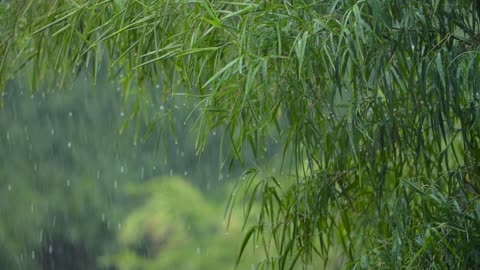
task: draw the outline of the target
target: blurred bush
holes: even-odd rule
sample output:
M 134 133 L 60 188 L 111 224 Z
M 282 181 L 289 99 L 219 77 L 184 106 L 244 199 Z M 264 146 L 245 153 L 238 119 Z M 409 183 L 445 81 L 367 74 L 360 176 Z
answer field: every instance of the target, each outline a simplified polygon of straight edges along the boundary
M 147 270 L 176 269 L 188 270 L 213 269 L 233 269 L 242 238 L 240 218 L 236 216 L 232 216 L 228 230 L 223 215 L 223 209 L 204 198 L 201 193 L 197 190 L 182 177 L 164 177 L 155 179 L 139 184 L 131 184 L 127 192 L 144 200 L 143 204 L 132 210 L 122 223 L 122 227 L 117 234 L 117 238 L 121 246 L 118 255 L 103 257 L 101 261 L 105 266 L 112 266 L 116 269 L 124 270 L 143 269 Z M 259 249 L 253 254 L 252 249 L 247 249 L 246 255 L 241 262 L 240 269 L 249 269 L 259 261 L 263 254 Z

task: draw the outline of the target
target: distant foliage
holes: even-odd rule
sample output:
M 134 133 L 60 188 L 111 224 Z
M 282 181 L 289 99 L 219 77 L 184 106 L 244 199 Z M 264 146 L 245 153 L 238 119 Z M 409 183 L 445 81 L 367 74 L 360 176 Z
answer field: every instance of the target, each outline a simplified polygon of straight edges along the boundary
M 234 244 L 241 242 L 241 234 L 239 220 L 236 215 L 232 218 L 228 230 L 223 215 L 223 208 L 216 206 L 209 201 L 183 178 L 174 176 L 152 179 L 145 183 L 139 184 L 131 184 L 128 189 L 130 194 L 143 199 L 144 203 L 132 210 L 122 223 L 122 227 L 118 233 L 118 240 L 121 245 L 118 254 L 107 256 L 101 259 L 103 264 L 113 266 L 118 270 L 149 269 L 183 269 L 187 270 L 204 269 L 234 269 L 238 246 Z M 241 265 L 242 269 L 248 269 L 260 258 L 261 250 L 256 250 L 256 256 L 249 251 Z
M 212 136 L 205 150 L 212 155 L 200 161 L 196 160 L 192 134 L 185 132 L 187 128 L 180 119 L 185 119 L 189 112 L 187 104 L 164 103 L 165 110 L 170 112 L 172 118 L 178 118 L 175 128 L 178 134 L 173 137 L 161 118 L 155 120 L 156 126 L 138 125 L 138 132 L 132 127 L 126 129 L 128 103 L 123 101 L 113 85 L 98 81 L 96 86 L 82 78 L 74 83 L 71 91 L 56 92 L 44 91 L 31 92 L 20 80 L 10 82 L 3 98 L 5 103 L 0 113 L 0 207 L 0 269 L 46 270 L 59 269 L 107 269 L 99 265 L 99 257 L 114 253 L 118 246 L 116 235 L 126 214 L 139 203 L 139 199 L 125 192 L 125 187 L 131 183 L 140 183 L 159 175 L 184 175 L 186 171 L 189 182 L 200 190 L 221 201 L 225 198 L 223 186 L 230 181 L 218 181 L 218 150 L 214 141 L 217 137 Z M 165 138 L 164 143 L 158 143 L 158 138 Z M 118 132 L 125 126 L 123 133 Z

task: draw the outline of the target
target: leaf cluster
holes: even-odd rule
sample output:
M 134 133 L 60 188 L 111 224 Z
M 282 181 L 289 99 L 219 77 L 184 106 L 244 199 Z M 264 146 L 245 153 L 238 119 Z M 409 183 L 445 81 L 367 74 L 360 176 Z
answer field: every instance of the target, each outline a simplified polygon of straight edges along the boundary
M 13 38 L 2 42 L 1 50 L 6 51 L 0 73 L 24 65 L 33 69 L 34 76 L 67 75 L 80 69 L 89 68 L 95 78 L 101 65 L 107 65 L 113 77 L 122 79 L 126 96 L 142 99 L 140 92 L 132 91 L 134 85 L 157 83 L 162 94 L 179 93 L 198 99 L 198 109 L 202 112 L 196 122 L 198 149 L 202 149 L 209 130 L 221 125 L 225 127 L 224 141 L 232 146 L 232 155 L 244 165 L 244 149 L 248 144 L 258 164 L 264 161 L 268 140 L 279 141 L 282 148 L 283 171 L 289 180 L 279 181 L 269 176 L 252 178 L 252 183 L 246 187 L 262 206 L 262 215 L 257 225 L 246 234 L 246 241 L 255 233 L 273 238 L 273 250 L 279 254 L 279 269 L 310 264 L 314 253 L 326 258 L 328 249 L 339 239 L 349 260 L 355 263 L 366 239 L 375 234 L 388 239 L 397 231 L 387 219 L 399 213 L 390 199 L 401 185 L 401 179 L 442 179 L 437 190 L 446 197 L 465 196 L 476 199 L 480 191 L 478 184 L 480 152 L 480 97 L 479 88 L 480 8 L 477 1 L 409 1 L 350 0 L 334 1 L 137 1 L 38 1 L 1 4 L 3 9 L 20 15 L 18 21 L 27 20 L 25 29 L 19 23 L 5 27 Z M 457 254 L 465 265 L 472 266 L 466 257 Z M 267 242 L 263 245 L 269 250 L 272 245 Z M 246 199 L 247 208 L 254 204 Z M 422 199 L 411 201 L 421 205 Z

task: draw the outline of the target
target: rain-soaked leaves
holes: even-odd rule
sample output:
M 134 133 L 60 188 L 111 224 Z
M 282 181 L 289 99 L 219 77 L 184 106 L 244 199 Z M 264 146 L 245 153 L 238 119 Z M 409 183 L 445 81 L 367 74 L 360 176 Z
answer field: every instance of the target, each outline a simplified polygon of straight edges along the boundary
M 256 232 L 248 231 L 239 246 L 243 252 L 250 241 L 263 247 L 266 257 L 259 267 L 286 269 L 328 266 L 327 258 L 338 257 L 338 264 L 363 268 L 408 268 L 414 265 L 443 269 L 478 268 L 478 221 L 473 210 L 478 201 L 480 144 L 478 84 L 479 80 L 479 7 L 476 1 L 389 1 L 262 1 L 87 1 L 80 3 L 69 1 L 1 2 L 0 17 L 13 16 L 1 29 L 0 52 L 5 52 L 0 65 L 0 78 L 12 78 L 12 70 L 23 69 L 27 71 L 33 88 L 58 88 L 68 81 L 72 69 L 88 71 L 96 82 L 106 67 L 112 79 L 119 79 L 124 102 L 131 102 L 131 112 L 124 114 L 122 131 L 142 122 L 167 124 L 175 146 L 184 146 L 178 123 L 185 122 L 173 117 L 169 98 L 174 94 L 193 102 L 190 118 L 197 152 L 205 151 L 214 130 L 220 130 L 220 164 L 229 169 L 237 160 L 245 170 L 252 168 L 259 173 L 238 185 L 231 197 L 232 202 L 243 202 L 244 213 Z M 80 146 L 67 137 L 60 150 L 74 155 Z M 186 176 L 196 175 L 188 168 L 178 168 L 174 173 Z M 278 158 L 269 143 L 276 141 L 281 152 Z M 166 145 L 172 142 L 162 133 L 157 142 Z M 182 149 L 175 149 L 179 159 L 190 156 Z M 154 85 L 155 91 L 140 91 Z

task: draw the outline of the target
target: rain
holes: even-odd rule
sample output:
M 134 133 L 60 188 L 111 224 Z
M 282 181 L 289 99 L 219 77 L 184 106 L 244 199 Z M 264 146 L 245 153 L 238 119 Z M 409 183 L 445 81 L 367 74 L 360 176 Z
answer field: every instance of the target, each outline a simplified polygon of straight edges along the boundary
M 0 0 L 0 270 L 147 270 L 256 269 L 261 270 L 352 269 L 480 269 L 480 1 L 435 0 L 431 1 L 327 1 L 166 1 L 132 0 L 20 1 Z
M 125 122 L 133 105 L 124 102 L 114 83 L 106 80 L 95 85 L 86 80 L 76 80 L 70 90 L 42 91 L 42 95 L 21 95 L 29 89 L 19 81 L 10 81 L 4 94 L 5 105 L 0 116 L 0 129 L 4 134 L 0 140 L 0 168 L 2 180 L 0 187 L 1 211 L 0 236 L 4 249 L 0 251 L 0 264 L 10 269 L 52 270 L 57 269 L 137 269 L 141 265 L 158 269 L 226 269 L 233 267 L 238 251 L 232 244 L 242 240 L 240 211 L 231 216 L 228 229 L 224 214 L 228 199 L 235 184 L 241 171 L 237 164 L 228 169 L 221 166 L 220 151 L 221 129 L 212 132 L 202 153 L 195 148 L 195 137 L 191 121 L 186 118 L 195 108 L 181 99 L 151 100 L 158 106 L 152 106 L 149 114 L 159 116 L 155 123 L 132 119 Z M 260 258 L 252 253 L 244 260 L 247 266 Z M 183 257 L 189 258 L 188 267 Z M 168 121 L 175 118 L 182 121 Z

